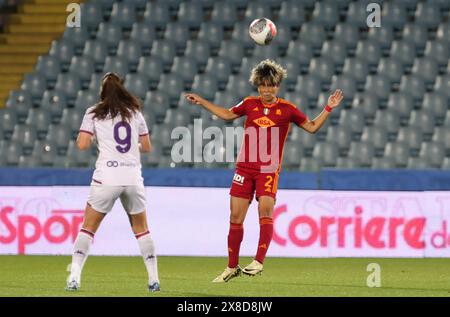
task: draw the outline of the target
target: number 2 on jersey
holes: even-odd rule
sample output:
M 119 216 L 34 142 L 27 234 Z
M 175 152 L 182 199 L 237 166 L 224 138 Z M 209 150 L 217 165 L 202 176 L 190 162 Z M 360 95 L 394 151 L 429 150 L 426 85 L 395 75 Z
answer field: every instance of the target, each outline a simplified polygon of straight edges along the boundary
M 114 129 L 114 138 L 117 144 L 116 148 L 120 153 L 126 153 L 130 150 L 131 146 L 131 127 L 128 122 L 122 121 L 115 124 Z M 121 138 L 119 132 L 121 127 L 125 128 L 125 133 L 126 133 L 124 138 Z
M 271 176 L 266 176 L 266 180 L 267 180 L 265 184 L 265 191 L 268 192 L 272 192 L 272 185 L 273 177 Z

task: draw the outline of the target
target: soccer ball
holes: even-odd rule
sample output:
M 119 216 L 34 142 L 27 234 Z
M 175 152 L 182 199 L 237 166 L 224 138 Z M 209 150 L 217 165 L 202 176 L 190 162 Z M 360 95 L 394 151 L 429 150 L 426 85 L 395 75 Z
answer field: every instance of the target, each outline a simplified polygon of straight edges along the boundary
M 257 44 L 262 45 L 268 45 L 273 39 L 276 36 L 277 32 L 275 24 L 270 20 L 266 18 L 255 19 L 250 25 L 249 28 L 249 35 Z

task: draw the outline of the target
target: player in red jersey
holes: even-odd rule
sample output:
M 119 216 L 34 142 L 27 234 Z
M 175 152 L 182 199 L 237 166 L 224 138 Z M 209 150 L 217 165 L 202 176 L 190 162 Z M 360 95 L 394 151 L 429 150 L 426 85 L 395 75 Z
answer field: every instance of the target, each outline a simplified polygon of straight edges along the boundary
M 278 180 L 281 164 L 284 144 L 292 122 L 309 133 L 316 133 L 325 122 L 333 108 L 337 107 L 343 99 L 342 90 L 336 90 L 328 99 L 328 103 L 324 109 L 315 119 L 311 120 L 292 103 L 277 97 L 280 84 L 287 74 L 284 68 L 272 60 L 264 60 L 251 70 L 250 83 L 257 87 L 259 96 L 246 98 L 230 110 L 213 104 L 196 94 L 190 93 L 186 94 L 186 98 L 192 103 L 198 104 L 224 120 L 232 120 L 246 115 L 244 139 L 237 161 L 236 170 L 232 183 L 230 193 L 231 197 L 230 204 L 231 213 L 228 240 L 229 263 L 226 269 L 212 282 L 226 282 L 242 273 L 253 276 L 262 272 L 264 260 L 273 235 L 273 226 L 272 215 L 275 203 Z M 241 270 L 238 264 L 240 246 L 243 236 L 243 223 L 255 192 L 258 203 L 258 208 L 260 223 L 260 234 L 257 252 L 253 261 L 247 266 Z

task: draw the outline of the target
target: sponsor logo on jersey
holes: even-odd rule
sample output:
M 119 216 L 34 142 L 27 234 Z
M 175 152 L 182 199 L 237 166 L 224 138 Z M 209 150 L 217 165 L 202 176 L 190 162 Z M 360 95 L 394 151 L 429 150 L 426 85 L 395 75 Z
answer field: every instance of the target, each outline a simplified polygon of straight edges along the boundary
M 280 109 L 277 109 L 276 111 L 276 115 L 281 115 L 282 114 Z
M 233 178 L 233 182 L 234 182 L 239 185 L 243 185 L 245 178 L 245 177 L 240 175 L 236 173 L 235 173 Z
M 260 108 L 256 107 L 252 110 L 255 111 L 259 111 L 259 109 Z
M 252 121 L 254 122 L 259 126 L 264 128 L 271 127 L 275 125 L 275 123 L 267 117 L 266 116 L 259 118 Z
M 118 167 L 119 165 L 120 164 L 116 161 L 107 161 L 106 165 L 108 166 L 106 167 Z
M 266 115 L 268 115 L 270 111 L 268 108 L 264 108 L 263 113 Z

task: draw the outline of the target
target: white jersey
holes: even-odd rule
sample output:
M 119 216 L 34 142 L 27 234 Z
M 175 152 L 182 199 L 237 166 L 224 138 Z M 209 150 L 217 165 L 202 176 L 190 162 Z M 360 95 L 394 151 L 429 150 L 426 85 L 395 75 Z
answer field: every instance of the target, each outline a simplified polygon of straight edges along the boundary
M 141 112 L 137 112 L 126 122 L 122 121 L 120 115 L 113 119 L 109 115 L 103 120 L 93 119 L 94 114 L 89 112 L 95 107 L 89 107 L 85 114 L 80 128 L 80 132 L 86 132 L 94 136 L 97 140 L 97 144 L 99 151 L 99 156 L 96 162 L 95 170 L 93 176 L 92 183 L 118 186 L 141 185 L 143 181 L 141 170 L 140 153 L 138 141 L 140 136 L 144 136 L 149 134 L 145 120 Z

